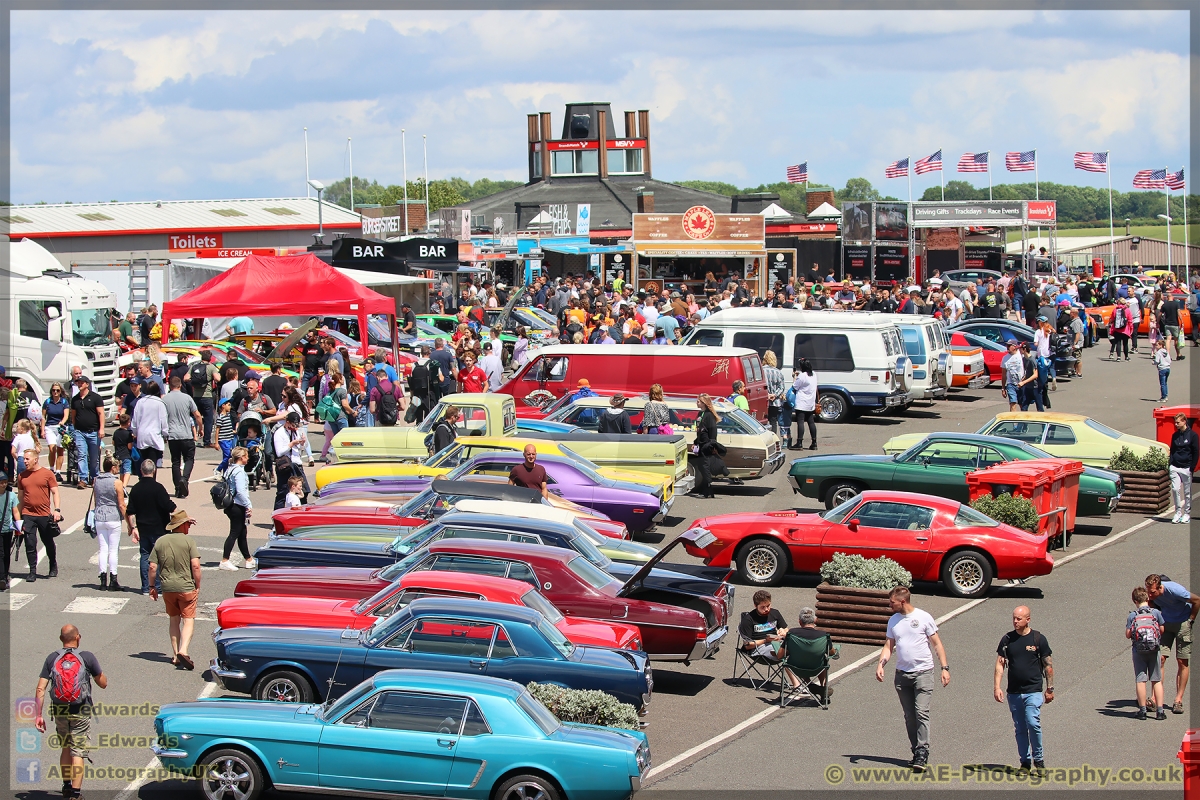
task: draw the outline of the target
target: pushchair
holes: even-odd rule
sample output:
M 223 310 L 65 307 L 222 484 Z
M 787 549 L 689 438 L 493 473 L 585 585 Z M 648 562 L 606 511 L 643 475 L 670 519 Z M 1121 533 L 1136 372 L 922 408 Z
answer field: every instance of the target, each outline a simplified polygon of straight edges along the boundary
M 269 489 L 272 481 L 272 473 L 268 451 L 269 439 L 260 412 L 248 410 L 239 417 L 236 434 L 236 445 L 248 449 L 248 460 L 244 468 L 248 479 L 248 485 L 251 490 L 257 489 L 260 482 Z
M 60 439 L 60 447 L 64 454 L 65 470 L 65 485 L 74 485 L 79 479 L 78 465 L 77 461 L 78 453 L 74 427 L 65 423 L 57 427 Z M 50 465 L 52 469 L 55 465 Z

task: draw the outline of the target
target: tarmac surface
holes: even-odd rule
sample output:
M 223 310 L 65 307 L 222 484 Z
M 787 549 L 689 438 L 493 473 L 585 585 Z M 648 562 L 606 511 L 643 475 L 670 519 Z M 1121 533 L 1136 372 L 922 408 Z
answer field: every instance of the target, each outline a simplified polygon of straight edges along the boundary
M 1046 635 L 1054 651 L 1057 699 L 1043 709 L 1047 766 L 1064 770 L 1038 788 L 1044 792 L 1063 787 L 1144 792 L 1180 790 L 1177 750 L 1191 719 L 1190 696 L 1182 716 L 1169 714 L 1166 722 L 1136 722 L 1129 647 L 1122 633 L 1131 591 L 1149 572 L 1164 572 L 1189 586 L 1191 545 L 1189 528 L 1124 514 L 1080 524 L 1067 552 L 1057 551 L 1054 573 L 1016 586 L 997 585 L 985 600 L 968 603 L 929 583 L 914 586 L 914 603 L 938 619 L 952 670 L 951 686 L 935 691 L 931 723 L 933 778 L 915 785 L 905 769 L 909 748 L 889 669 L 883 685 L 874 679 L 877 648 L 844 644 L 828 712 L 799 701 L 780 712 L 776 693 L 733 682 L 732 636 L 716 656 L 690 665 L 655 663 L 655 691 L 646 720 L 654 761 L 646 795 L 796 791 L 809 796 L 914 788 L 949 795 L 961 790 L 1004 790 L 1029 786 L 997 769 L 1017 762 L 1010 714 L 991 694 L 996 643 L 1010 627 L 1015 605 L 1030 605 L 1034 627 Z M 22 799 L 58 796 L 57 753 L 47 735 L 37 736 L 25 713 L 45 656 L 58 647 L 58 627 L 70 621 L 83 631 L 82 648 L 95 652 L 110 682 L 93 696 L 109 713 L 94 721 L 92 761 L 98 773 L 84 782 L 87 796 L 143 797 L 188 796 L 197 789 L 176 780 L 161 780 L 149 751 L 158 704 L 222 694 L 207 678 L 215 607 L 247 573 L 216 570 L 229 524 L 209 500 L 207 486 L 220 453 L 200 450 L 189 499 L 175 501 L 199 522 L 192 529 L 204 563 L 200 605 L 191 654 L 198 668 L 193 673 L 172 668 L 164 606 L 139 593 L 138 546 L 124 536 L 120 553 L 122 592 L 101 592 L 96 581 L 96 545 L 80 528 L 89 492 L 63 488 L 64 535 L 59 539 L 58 578 L 16 583 L 9 592 L 10 613 L 0 616 L 8 627 L 10 742 L 6 757 L 11 790 Z M 1119 430 L 1153 438 L 1157 378 L 1145 344 L 1131 362 L 1104 362 L 1104 341 L 1085 353 L 1085 379 L 1059 382 L 1053 410 L 1086 413 Z M 953 392 L 949 399 L 930 405 L 918 403 L 900 417 L 867 417 L 851 424 L 819 426 L 819 453 L 880 453 L 883 442 L 901 432 L 952 430 L 970 432 L 1007 407 L 997 388 Z M 774 476 L 738 487 L 718 483 L 716 501 L 681 496 L 667 520 L 642 541 L 667 543 L 697 517 L 726 512 L 788 508 L 821 510 L 814 502 L 790 492 L 786 464 Z M 792 621 L 800 607 L 815 604 L 816 578 L 792 577 L 773 591 L 775 605 Z M 253 492 L 251 550 L 266 540 L 274 490 Z M 1172 370 L 1173 405 L 1187 403 L 1191 358 Z M 752 588 L 738 586 L 734 618 L 751 607 Z M 1168 662 L 1163 686 L 1173 697 L 1175 665 Z M 1130 784 L 1135 775 L 1117 773 L 1127 767 L 1146 771 L 1146 783 Z M 159 476 L 170 491 L 168 467 Z M 313 425 L 314 448 L 322 440 Z M 14 574 L 25 572 L 24 555 Z

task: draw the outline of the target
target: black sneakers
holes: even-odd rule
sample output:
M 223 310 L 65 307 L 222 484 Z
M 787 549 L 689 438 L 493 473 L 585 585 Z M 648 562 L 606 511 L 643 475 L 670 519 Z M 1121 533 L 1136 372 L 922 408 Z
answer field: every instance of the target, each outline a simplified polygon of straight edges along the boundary
M 924 749 L 917 749 L 911 762 L 911 768 L 914 773 L 922 773 L 926 771 L 928 760 L 928 752 Z

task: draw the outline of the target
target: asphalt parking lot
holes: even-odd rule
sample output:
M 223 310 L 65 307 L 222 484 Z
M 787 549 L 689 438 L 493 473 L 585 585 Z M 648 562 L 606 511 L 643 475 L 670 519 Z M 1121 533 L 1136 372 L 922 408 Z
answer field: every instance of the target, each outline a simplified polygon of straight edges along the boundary
M 1007 764 L 1016 761 L 1008 710 L 990 697 L 996 642 L 1008 630 L 1013 606 L 1030 605 L 1035 628 L 1046 634 L 1055 652 L 1058 698 L 1043 712 L 1049 766 L 1169 767 L 1191 713 L 1161 722 L 1135 722 L 1127 641 L 1121 635 L 1131 589 L 1149 572 L 1164 571 L 1187 585 L 1191 577 L 1188 530 L 1130 515 L 1117 515 L 1078 529 L 1067 555 L 1083 554 L 1025 585 L 997 587 L 987 599 L 969 605 L 932 585 L 915 586 L 914 603 L 938 618 L 956 613 L 941 627 L 954 677 L 949 688 L 934 693 L 932 762 L 960 770 L 964 764 Z M 89 494 L 64 488 L 65 534 L 59 540 L 59 578 L 16 583 L 9 593 L 9 633 L 12 787 L 23 798 L 58 790 L 59 782 L 47 776 L 58 759 L 45 737 L 33 737 L 20 699 L 32 696 L 42 659 L 58 646 L 58 627 L 70 621 L 83 631 L 83 647 L 95 652 L 110 680 L 109 687 L 94 694 L 114 712 L 96 721 L 92 736 L 111 735 L 93 754 L 93 767 L 110 771 L 85 783 L 85 792 L 125 790 L 151 763 L 152 718 L 158 704 L 215 694 L 203 668 L 214 655 L 212 610 L 247 573 L 216 570 L 228 523 L 209 501 L 205 477 L 211 475 L 217 452 L 202 452 L 189 499 L 176 502 L 199 521 L 193 530 L 204 564 L 201 606 L 191 653 L 198 667 L 193 673 L 171 667 L 163 606 L 138 593 L 138 547 L 125 538 L 121 551 L 121 594 L 97 590 L 95 544 L 79 528 Z M 908 759 L 907 742 L 893 688 L 874 681 L 873 647 L 843 645 L 833 705 L 827 713 L 801 703 L 783 712 L 771 712 L 773 696 L 730 681 L 734 658 L 727 646 L 713 658 L 690 664 L 655 664 L 655 691 L 647 719 L 655 765 L 649 792 L 676 790 L 691 794 L 710 789 L 902 789 L 890 775 L 853 770 L 899 766 Z M 1128 364 L 1102 361 L 1104 345 L 1085 352 L 1087 378 L 1061 383 L 1052 397 L 1054 410 L 1087 413 L 1120 430 L 1152 438 L 1157 379 L 1145 351 Z M 819 428 L 819 452 L 878 453 L 885 439 L 902 432 L 946 430 L 973 431 L 1007 406 L 996 389 L 959 392 L 929 408 L 917 403 L 904 417 L 868 417 L 856 423 Z M 787 488 L 785 467 L 771 478 L 739 487 L 719 485 L 715 501 L 682 497 L 652 540 L 669 541 L 698 516 L 737 511 L 819 507 Z M 775 604 L 791 622 L 801 606 L 814 604 L 816 579 L 792 578 L 773 592 Z M 255 492 L 251 548 L 264 541 L 274 492 Z M 1186 403 L 1191 359 L 1173 370 L 1172 402 Z M 123 796 L 177 796 L 182 784 L 149 782 Z M 929 789 L 1001 788 L 996 784 L 963 781 L 947 776 Z M 750 608 L 751 589 L 738 587 L 736 613 Z M 1139 785 L 1138 790 L 1179 790 L 1177 782 Z M 1167 694 L 1173 690 L 1174 664 L 1168 663 Z M 755 761 L 770 765 L 747 770 Z

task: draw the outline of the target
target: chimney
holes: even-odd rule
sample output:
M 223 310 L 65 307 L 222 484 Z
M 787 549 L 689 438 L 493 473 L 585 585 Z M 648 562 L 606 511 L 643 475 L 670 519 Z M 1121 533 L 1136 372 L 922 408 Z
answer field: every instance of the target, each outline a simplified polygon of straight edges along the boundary
M 541 156 L 542 170 L 543 180 L 549 183 L 551 176 L 551 165 L 550 152 L 548 147 L 551 137 L 550 126 L 551 128 L 551 117 L 550 112 L 540 112 L 541 141 L 542 145 Z
M 527 114 L 528 140 L 529 145 L 528 156 L 529 183 L 534 182 L 536 178 L 535 173 L 535 159 L 541 159 L 541 153 L 534 150 L 532 145 L 541 141 L 538 116 L 537 114 Z M 544 143 L 541 148 L 544 149 Z
M 624 135 L 626 139 L 631 139 L 636 138 L 636 131 L 635 112 L 631 111 L 626 111 L 624 114 Z
M 597 109 L 598 147 L 598 173 L 600 179 L 608 179 L 607 154 L 607 113 L 605 109 Z
M 637 193 L 637 213 L 654 213 L 654 192 L 642 190 Z
M 645 139 L 645 144 L 643 154 L 643 171 L 646 178 L 652 177 L 649 132 L 649 110 L 640 110 L 637 112 L 638 120 L 638 138 Z

